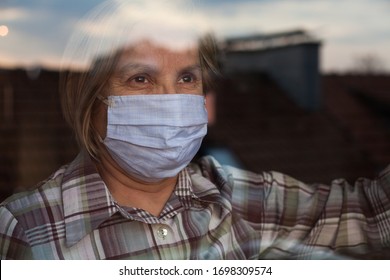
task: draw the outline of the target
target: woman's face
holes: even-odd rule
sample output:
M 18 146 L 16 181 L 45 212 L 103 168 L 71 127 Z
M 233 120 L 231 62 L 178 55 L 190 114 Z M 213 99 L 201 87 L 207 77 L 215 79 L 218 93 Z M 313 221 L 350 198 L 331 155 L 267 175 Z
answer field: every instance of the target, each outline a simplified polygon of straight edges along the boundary
M 186 94 L 203 94 L 202 89 L 202 75 L 199 61 L 198 50 L 195 48 L 191 48 L 178 50 L 174 50 L 163 47 L 144 41 L 126 51 L 124 51 L 120 57 L 119 62 L 110 83 L 108 95 L 123 95 L 146 94 L 173 94 L 177 93 Z
M 143 41 L 127 50 L 123 51 L 113 74 L 110 80 L 106 95 L 130 95 L 153 94 L 192 94 L 203 95 L 202 73 L 199 60 L 198 48 L 192 48 L 175 50 L 160 46 L 147 41 Z M 106 134 L 107 114 L 107 106 L 102 102 L 93 118 L 94 127 L 98 130 L 99 135 L 104 139 Z

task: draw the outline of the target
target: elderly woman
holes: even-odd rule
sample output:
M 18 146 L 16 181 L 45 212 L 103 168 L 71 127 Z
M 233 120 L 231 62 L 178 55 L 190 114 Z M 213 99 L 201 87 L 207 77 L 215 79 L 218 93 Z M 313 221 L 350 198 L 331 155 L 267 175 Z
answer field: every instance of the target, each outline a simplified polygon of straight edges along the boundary
M 139 11 L 138 1 L 116 2 L 116 5 L 104 4 L 94 11 L 92 18 L 99 21 L 107 29 L 92 33 L 91 37 L 74 36 L 67 52 L 80 59 L 93 58 L 87 70 L 77 73 L 67 73 L 63 80 L 63 103 L 64 114 L 75 133 L 81 152 L 75 160 L 57 171 L 33 190 L 12 196 L 0 205 L 0 254 L 2 259 L 240 259 L 277 258 L 336 258 L 342 254 L 358 257 L 380 250 L 390 245 L 390 170 L 385 171 L 375 180 L 360 180 L 352 187 L 342 180 L 334 181 L 333 186 L 309 186 L 280 173 L 268 172 L 257 174 L 221 165 L 209 156 L 196 163 L 190 163 L 200 146 L 207 129 L 207 117 L 204 94 L 211 85 L 211 77 L 217 72 L 215 44 L 211 36 L 200 36 L 191 30 L 184 33 L 179 23 L 175 28 L 167 28 L 164 18 L 160 18 L 162 6 L 173 2 L 145 1 L 145 10 Z M 188 20 L 188 13 L 175 12 Z M 181 6 L 181 2 L 168 8 L 175 9 Z M 97 33 L 103 39 L 94 42 Z

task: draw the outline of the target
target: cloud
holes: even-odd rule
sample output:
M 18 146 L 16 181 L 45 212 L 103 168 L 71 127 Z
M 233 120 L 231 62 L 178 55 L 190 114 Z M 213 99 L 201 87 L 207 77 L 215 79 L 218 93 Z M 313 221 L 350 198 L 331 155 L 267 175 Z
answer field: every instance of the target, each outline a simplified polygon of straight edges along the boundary
M 9 27 L 9 33 L 7 37 L 1 38 L 2 44 L 1 49 L 2 55 L 0 58 L 1 65 L 9 65 L 13 60 L 16 65 L 27 65 L 45 63 L 50 60 L 57 59 L 57 65 L 61 58 L 64 46 L 65 45 L 74 21 L 68 17 L 62 16 L 61 12 L 47 9 L 40 9 L 37 7 L 30 9 L 23 7 L 12 7 L 8 8 L 4 8 L 0 10 L 0 18 L 5 20 L 1 24 L 3 23 Z
M 316 34 L 320 37 L 326 40 L 335 40 L 346 41 L 351 40 L 355 43 L 359 40 L 363 42 L 370 38 L 370 40 L 389 40 L 390 36 L 390 16 L 390 5 L 388 1 L 378 0 L 367 2 L 367 0 L 346 0 L 342 1 L 334 0 L 321 1 L 287 0 L 277 0 L 275 1 L 244 1 L 240 3 L 229 1 L 222 6 L 212 6 L 204 10 L 205 18 L 210 19 L 218 32 L 226 36 L 230 36 L 235 34 L 252 33 L 261 32 L 265 33 L 288 30 L 298 28 L 303 28 Z
M 298 27 L 302 27 L 313 30 L 319 29 L 327 35 L 335 38 L 358 34 L 365 35 L 364 32 L 373 32 L 376 30 L 387 30 L 389 33 L 390 19 L 388 16 L 390 9 L 388 2 L 380 0 L 373 1 L 361 0 L 346 0 L 342 1 L 334 0 L 321 1 L 283 0 L 277 1 L 248 1 L 238 4 L 230 1 L 222 7 L 213 6 L 215 7 L 203 11 L 214 21 L 216 27 L 221 33 L 228 34 L 233 30 L 238 30 L 241 32 L 258 30 L 256 31 L 270 32 L 276 30 L 283 30 Z
M 80 27 L 84 32 L 96 37 L 112 34 L 114 36 L 121 35 L 124 30 L 136 29 L 139 28 L 143 32 L 149 32 L 149 36 L 157 35 L 161 37 L 168 34 L 161 33 L 160 29 L 181 30 L 185 31 L 192 30 L 203 30 L 207 28 L 207 19 L 198 12 L 194 7 L 184 5 L 191 2 L 184 0 L 164 0 L 154 1 L 136 0 L 134 1 L 123 2 L 123 5 L 119 5 L 105 4 L 101 5 L 81 21 Z M 131 33 L 132 37 L 135 34 Z
M 17 21 L 19 20 L 23 20 L 29 17 L 29 14 L 27 10 L 23 8 L 14 7 L 10 7 L 8 8 L 4 8 L 0 9 L 0 23 L 11 22 Z

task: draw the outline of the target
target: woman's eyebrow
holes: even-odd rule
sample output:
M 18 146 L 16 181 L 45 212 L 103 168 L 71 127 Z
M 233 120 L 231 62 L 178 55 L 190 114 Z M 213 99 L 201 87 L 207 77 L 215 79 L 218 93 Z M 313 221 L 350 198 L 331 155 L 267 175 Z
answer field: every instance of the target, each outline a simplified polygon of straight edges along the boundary
M 120 66 L 117 72 L 118 77 L 125 78 L 129 78 L 127 77 L 129 74 L 146 73 L 152 75 L 156 75 L 159 73 L 159 69 L 154 65 L 150 64 L 138 63 L 127 63 L 121 66 Z M 200 65 L 199 64 L 196 64 L 192 65 L 186 66 L 181 69 L 179 69 L 178 74 L 189 73 L 201 74 L 202 73 L 202 69 Z
M 150 74 L 157 73 L 158 71 L 157 67 L 154 66 L 154 65 L 138 63 L 127 63 L 120 67 L 117 73 L 122 77 L 123 76 L 127 75 L 128 73 L 135 72 L 145 72 Z
M 192 65 L 185 67 L 182 69 L 180 69 L 179 73 L 192 72 L 190 73 L 197 72 L 202 73 L 202 69 L 200 65 L 199 64 L 195 64 L 193 65 Z

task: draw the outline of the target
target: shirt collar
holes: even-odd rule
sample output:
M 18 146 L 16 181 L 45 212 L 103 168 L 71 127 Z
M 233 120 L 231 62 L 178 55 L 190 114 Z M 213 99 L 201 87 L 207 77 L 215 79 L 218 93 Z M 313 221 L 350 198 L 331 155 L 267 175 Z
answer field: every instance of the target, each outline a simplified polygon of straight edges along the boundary
M 204 203 L 214 203 L 218 204 L 223 208 L 227 209 L 228 211 L 232 210 L 231 200 L 232 192 L 232 183 L 230 179 L 226 175 L 222 167 L 217 161 L 210 157 L 204 157 L 197 163 L 192 163 L 188 168 L 188 172 L 190 177 L 191 187 L 194 197 L 198 199 Z

